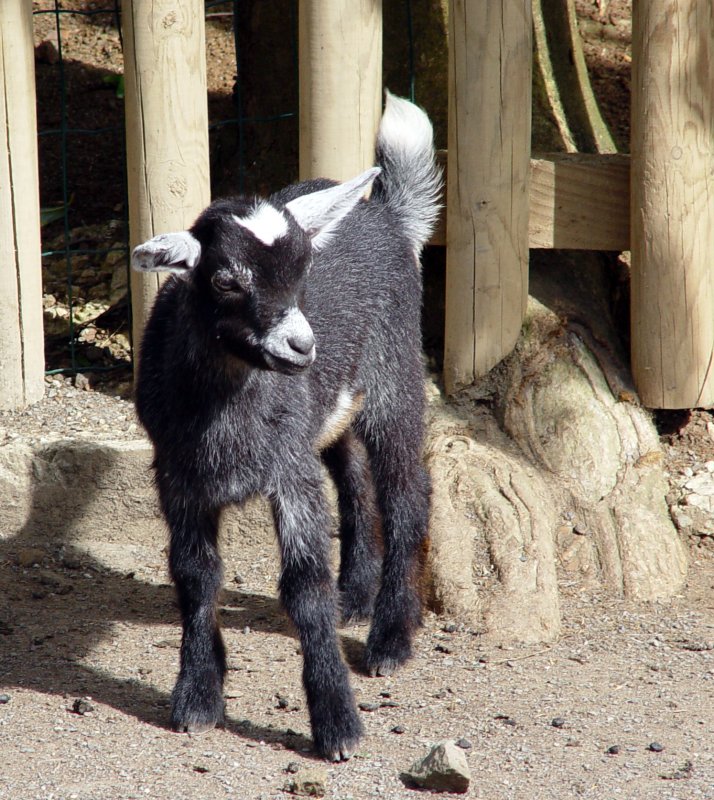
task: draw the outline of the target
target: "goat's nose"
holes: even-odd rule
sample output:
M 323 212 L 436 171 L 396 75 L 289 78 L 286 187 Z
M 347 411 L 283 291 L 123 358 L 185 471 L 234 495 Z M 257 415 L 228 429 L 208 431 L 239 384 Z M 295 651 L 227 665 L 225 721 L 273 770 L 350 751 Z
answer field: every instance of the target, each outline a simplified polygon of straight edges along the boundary
M 308 329 L 308 330 L 293 333 L 287 337 L 287 342 L 291 348 L 291 349 L 300 354 L 306 356 L 310 354 L 314 347 L 315 343 L 314 337 L 312 331 Z

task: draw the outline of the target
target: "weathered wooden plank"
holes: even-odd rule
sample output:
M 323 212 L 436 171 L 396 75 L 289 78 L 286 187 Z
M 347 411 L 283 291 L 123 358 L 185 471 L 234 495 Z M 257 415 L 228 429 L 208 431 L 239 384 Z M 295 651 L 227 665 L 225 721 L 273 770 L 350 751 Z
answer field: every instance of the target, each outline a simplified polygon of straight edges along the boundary
M 381 114 L 382 100 L 382 0 L 301 0 L 299 7 L 299 79 L 300 179 L 324 177 L 340 180 L 350 179 L 374 163 L 374 140 Z
M 31 5 L 24 0 L 4 0 L 0 4 L 0 409 L 20 408 L 41 398 L 44 391 L 44 353 L 42 303 L 40 216 L 34 62 Z
M 653 0 L 633 3 L 632 156 L 632 366 L 638 392 L 645 406 L 661 408 L 684 408 L 714 405 L 714 5 L 694 0 Z
M 625 155 L 554 154 L 542 154 L 530 160 L 529 222 L 529 247 L 616 251 L 628 250 L 630 246 L 629 189 L 630 158 Z M 443 246 L 446 242 L 446 214 L 444 210 L 430 244 Z M 445 153 L 439 155 L 444 162 L 446 158 Z
M 446 311 L 444 373 L 448 391 L 469 384 L 500 361 L 515 345 L 521 326 L 528 296 L 528 197 L 531 103 L 532 30 L 530 0 L 451 0 L 449 11 L 449 104 Z
M 629 156 L 621 155 L 554 154 L 531 159 L 529 245 L 533 248 L 551 248 L 619 251 L 629 249 Z
M 130 242 L 132 247 L 159 233 L 187 229 L 210 200 L 204 0 L 133 0 L 125 5 L 123 15 L 126 97 L 127 160 Z M 138 343 L 160 283 L 158 274 L 132 272 L 131 283 L 134 343 Z

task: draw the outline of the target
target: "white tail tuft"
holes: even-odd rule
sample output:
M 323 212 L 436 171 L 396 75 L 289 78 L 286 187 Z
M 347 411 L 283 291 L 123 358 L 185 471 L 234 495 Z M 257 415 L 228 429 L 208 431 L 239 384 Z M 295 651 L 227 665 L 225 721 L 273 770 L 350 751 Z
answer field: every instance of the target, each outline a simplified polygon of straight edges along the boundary
M 376 146 L 377 162 L 383 172 L 376 180 L 373 195 L 386 204 L 400 221 L 418 256 L 434 229 L 441 206 L 440 200 L 442 181 L 441 172 L 435 161 L 432 126 L 425 112 L 411 102 L 386 92 L 386 106 L 378 132 Z
M 378 145 L 393 150 L 400 150 L 406 155 L 417 157 L 431 154 L 433 150 L 433 131 L 431 123 L 424 111 L 406 99 L 400 98 L 392 94 L 387 89 L 386 94 L 385 108 L 378 132 Z

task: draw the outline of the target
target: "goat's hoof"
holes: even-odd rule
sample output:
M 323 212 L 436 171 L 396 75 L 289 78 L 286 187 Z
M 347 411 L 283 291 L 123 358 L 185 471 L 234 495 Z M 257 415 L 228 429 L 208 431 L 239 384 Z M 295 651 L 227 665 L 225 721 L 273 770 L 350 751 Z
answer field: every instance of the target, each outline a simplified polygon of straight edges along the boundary
M 372 664 L 368 666 L 368 670 L 371 677 L 389 677 L 395 672 L 399 665 L 396 660 L 388 659 L 379 664 Z
M 407 661 L 412 653 L 409 638 L 396 636 L 380 644 L 376 637 L 368 637 L 365 659 L 366 672 L 372 677 L 387 677 L 392 675 L 396 669 Z
M 356 708 L 344 704 L 340 712 L 336 703 L 330 709 L 329 714 L 325 714 L 319 720 L 313 719 L 313 737 L 315 750 L 322 757 L 331 762 L 347 761 L 356 750 L 363 731 L 362 725 Z
M 336 763 L 349 760 L 353 755 L 356 750 L 359 743 L 359 736 L 353 736 L 341 742 L 326 746 L 324 744 L 321 746 L 316 743 L 316 748 L 319 754 L 326 760 L 330 762 Z
M 343 625 L 348 625 L 363 622 L 372 618 L 374 610 L 375 597 L 373 592 L 368 593 L 342 590 L 340 598 L 341 621 Z
M 347 627 L 366 622 L 371 618 L 371 611 L 353 610 L 345 610 L 343 609 L 341 613 L 340 623 L 342 627 Z
M 192 690 L 190 684 L 180 679 L 174 690 L 171 717 L 171 726 L 174 731 L 201 735 L 224 723 L 225 705 L 221 690 L 210 691 L 204 686 L 200 691 Z
M 204 734 L 214 729 L 218 723 L 209 721 L 199 722 L 175 723 L 172 724 L 173 730 L 182 733 L 188 733 L 194 735 Z
M 348 760 L 351 758 L 358 743 L 356 740 L 355 742 L 342 746 L 339 750 L 331 752 L 327 757 L 328 761 L 335 763 Z

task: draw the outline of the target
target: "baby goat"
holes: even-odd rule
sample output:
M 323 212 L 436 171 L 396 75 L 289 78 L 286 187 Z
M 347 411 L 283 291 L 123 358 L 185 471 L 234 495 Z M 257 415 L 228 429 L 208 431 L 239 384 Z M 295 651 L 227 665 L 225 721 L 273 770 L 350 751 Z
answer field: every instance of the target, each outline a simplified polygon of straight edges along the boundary
M 332 760 L 348 759 L 362 732 L 336 633 L 338 608 L 344 619 L 374 617 L 366 646 L 366 669 L 373 675 L 388 675 L 409 657 L 412 632 L 421 617 L 416 581 L 420 546 L 426 535 L 430 488 L 422 460 L 424 388 L 420 338 L 421 282 L 418 257 L 437 219 L 440 173 L 435 164 L 431 124 L 423 112 L 407 101 L 389 95 L 376 144 L 378 166 L 343 184 L 318 179 L 293 185 L 264 200 L 235 197 L 212 202 L 188 232 L 159 235 L 134 249 L 132 261 L 135 270 L 176 272 L 160 290 L 141 345 L 136 401 L 139 416 L 155 447 L 154 468 L 161 506 L 170 530 L 170 568 L 177 590 L 183 625 L 179 675 L 172 697 L 172 724 L 177 730 L 204 731 L 223 720 L 222 686 L 227 662 L 214 606 L 222 579 L 217 537 L 220 509 L 261 492 L 271 503 L 282 559 L 279 596 L 298 632 L 304 658 L 303 679 L 317 752 Z M 341 565 L 336 588 L 329 564 L 330 517 L 323 487 L 321 458 L 336 482 L 340 515 Z

